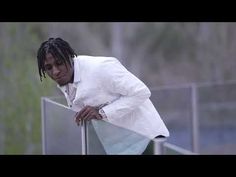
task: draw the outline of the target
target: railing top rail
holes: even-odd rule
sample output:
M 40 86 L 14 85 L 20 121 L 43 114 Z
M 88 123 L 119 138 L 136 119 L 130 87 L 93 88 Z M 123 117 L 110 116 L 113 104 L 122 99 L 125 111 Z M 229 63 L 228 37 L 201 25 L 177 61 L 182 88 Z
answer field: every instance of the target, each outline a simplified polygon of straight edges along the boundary
M 196 155 L 198 154 L 191 151 L 180 147 L 170 143 L 166 142 L 162 145 L 166 148 L 173 149 L 175 151 L 181 153 L 179 154 L 188 155 Z
M 73 111 L 73 110 L 66 106 L 51 99 L 54 98 L 61 98 L 59 97 L 41 97 L 41 99 L 43 99 L 54 104 L 59 106 L 70 110 Z
M 168 85 L 153 87 L 149 90 L 156 91 L 160 90 L 173 89 L 180 89 L 189 88 L 193 86 L 193 85 L 197 87 L 212 86 L 223 85 L 236 84 L 236 80 L 227 80 L 229 81 L 224 81 L 208 82 L 196 82 L 177 85 Z

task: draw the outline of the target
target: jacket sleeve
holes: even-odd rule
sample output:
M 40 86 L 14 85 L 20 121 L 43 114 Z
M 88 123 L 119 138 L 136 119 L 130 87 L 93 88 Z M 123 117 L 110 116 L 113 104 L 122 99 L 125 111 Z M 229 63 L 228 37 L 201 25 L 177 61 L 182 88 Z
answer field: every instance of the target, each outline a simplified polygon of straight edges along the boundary
M 111 121 L 115 119 L 118 119 L 125 116 L 133 111 L 141 104 L 147 100 L 151 95 L 151 93 L 147 86 L 139 79 L 130 72 L 115 58 L 111 58 L 105 62 L 101 69 L 101 77 L 106 89 L 109 93 L 117 95 L 118 99 L 117 99 L 109 104 L 102 108 L 106 115 L 108 120 Z

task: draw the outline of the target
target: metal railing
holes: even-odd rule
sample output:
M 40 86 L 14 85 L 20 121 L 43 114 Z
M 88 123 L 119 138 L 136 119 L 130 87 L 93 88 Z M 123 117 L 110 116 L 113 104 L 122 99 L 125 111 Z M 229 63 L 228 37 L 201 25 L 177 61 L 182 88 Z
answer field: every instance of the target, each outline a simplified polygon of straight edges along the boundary
M 236 135 L 236 124 L 235 120 L 236 110 L 236 83 L 235 79 L 230 81 L 198 83 L 192 83 L 183 85 L 155 87 L 151 89 L 152 93 L 151 99 L 165 122 L 170 131 L 170 137 L 167 141 L 171 143 L 199 154 L 235 154 L 236 140 L 235 133 Z
M 60 98 L 53 98 L 41 97 L 42 131 L 42 144 L 43 154 L 79 154 L 83 155 L 96 154 L 142 154 L 143 149 L 141 148 L 146 147 L 144 143 L 151 142 L 152 145 L 151 150 L 151 154 L 156 155 L 160 155 L 169 154 L 168 148 L 173 150 L 180 153 L 178 154 L 187 154 L 186 151 L 179 151 L 180 147 L 176 148 L 177 146 L 171 145 L 166 142 L 166 138 L 159 138 L 151 140 L 139 134 L 104 121 L 96 121 L 84 122 L 79 126 L 77 126 L 73 119 L 74 114 L 76 113 L 66 106 L 61 103 Z

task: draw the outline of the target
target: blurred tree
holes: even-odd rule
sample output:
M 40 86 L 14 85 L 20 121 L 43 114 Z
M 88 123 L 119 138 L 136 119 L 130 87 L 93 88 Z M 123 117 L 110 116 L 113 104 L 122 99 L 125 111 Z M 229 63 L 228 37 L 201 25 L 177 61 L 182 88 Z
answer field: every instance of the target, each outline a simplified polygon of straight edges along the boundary
M 4 136 L 1 144 L 3 153 L 8 154 L 24 154 L 41 153 L 41 130 L 40 107 L 40 97 L 43 95 L 48 95 L 52 89 L 51 82 L 46 83 L 46 88 L 41 86 L 38 75 L 36 61 L 36 49 L 41 41 L 40 36 L 39 24 L 15 23 L 1 23 L 1 39 L 0 44 L 2 52 L 0 70 L 0 77 L 2 81 L 0 99 L 1 100 L 0 107 L 1 117 L 0 115 L 1 130 Z

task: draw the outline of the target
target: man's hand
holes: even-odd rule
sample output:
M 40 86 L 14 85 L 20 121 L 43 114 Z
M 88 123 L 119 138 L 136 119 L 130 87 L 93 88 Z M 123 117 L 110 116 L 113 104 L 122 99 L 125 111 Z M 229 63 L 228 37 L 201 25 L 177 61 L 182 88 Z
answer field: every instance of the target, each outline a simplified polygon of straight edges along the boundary
M 75 118 L 75 123 L 76 121 L 77 125 L 80 125 L 82 120 L 88 121 L 92 119 L 100 119 L 98 120 L 102 119 L 101 115 L 98 112 L 98 108 L 90 106 L 85 106 L 80 112 L 76 113 Z

